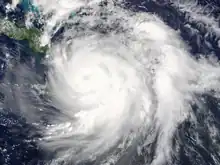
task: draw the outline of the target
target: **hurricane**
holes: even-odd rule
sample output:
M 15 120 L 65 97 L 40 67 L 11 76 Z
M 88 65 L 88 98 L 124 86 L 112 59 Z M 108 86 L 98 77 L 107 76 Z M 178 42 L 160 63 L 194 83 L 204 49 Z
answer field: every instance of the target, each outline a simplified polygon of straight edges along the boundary
M 42 65 L 46 66 L 45 77 L 45 83 L 41 83 L 39 75 L 27 65 L 18 65 L 15 72 L 17 73 L 15 86 L 11 87 L 9 74 L 1 87 L 8 98 L 16 98 L 17 113 L 21 114 L 29 124 L 36 128 L 38 136 L 33 139 L 43 150 L 52 155 L 45 164 L 57 165 L 82 164 L 113 165 L 126 165 L 130 164 L 157 165 L 173 164 L 174 159 L 178 159 L 181 153 L 180 145 L 184 145 L 177 133 L 183 123 L 189 122 L 194 126 L 200 125 L 195 110 L 205 114 L 208 109 L 204 108 L 207 102 L 205 96 L 210 96 L 219 103 L 220 91 L 220 66 L 219 59 L 210 51 L 208 55 L 200 53 L 194 56 L 190 50 L 190 46 L 182 38 L 178 29 L 173 29 L 156 13 L 140 11 L 136 11 L 126 7 L 126 2 L 122 1 L 76 0 L 33 0 L 33 4 L 38 7 L 41 15 L 36 18 L 44 23 L 41 38 L 41 44 L 49 47 Z M 194 1 L 171 1 L 171 6 L 188 14 L 188 28 L 192 22 L 199 22 L 208 35 L 220 36 L 219 29 L 214 16 L 206 14 L 207 11 Z M 213 134 L 215 127 L 211 127 L 211 120 L 207 120 L 213 145 L 219 146 L 215 140 L 219 133 Z M 199 135 L 196 131 L 188 134 L 195 139 L 195 143 L 202 144 Z M 26 21 L 32 20 L 33 16 L 27 15 Z M 211 157 L 218 162 L 215 154 Z M 14 6 L 17 1 L 13 1 Z

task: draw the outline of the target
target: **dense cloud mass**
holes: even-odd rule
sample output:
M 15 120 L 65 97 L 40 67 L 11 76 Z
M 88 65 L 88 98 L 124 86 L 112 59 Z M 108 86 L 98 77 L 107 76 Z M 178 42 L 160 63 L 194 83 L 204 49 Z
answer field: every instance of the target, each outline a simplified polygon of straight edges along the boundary
M 166 164 L 190 165 L 199 164 L 219 164 L 219 125 L 220 69 L 219 56 L 220 38 L 219 19 L 215 13 L 220 10 L 215 2 L 211 5 L 194 1 L 171 1 L 167 2 L 157 1 L 136 2 L 128 1 L 99 1 L 63 0 L 56 1 L 48 0 L 33 0 L 33 4 L 38 7 L 41 14 L 37 19 L 43 24 L 43 32 L 41 38 L 41 44 L 50 46 L 45 58 L 39 60 L 35 55 L 24 60 L 18 45 L 20 54 L 16 55 L 7 50 L 3 50 L 4 59 L 8 59 L 3 68 L 5 72 L 0 87 L 4 98 L 1 104 L 4 108 L 17 117 L 21 115 L 24 122 L 31 131 L 26 131 L 24 138 L 45 154 L 39 157 L 38 163 L 56 165 L 81 164 L 85 163 L 92 164 L 115 165 L 126 164 L 161 165 Z M 26 24 L 30 25 L 33 18 L 27 15 Z M 17 1 L 13 1 L 13 6 L 16 6 Z M 18 58 L 14 62 L 12 56 Z M 29 163 L 33 163 L 32 159 Z

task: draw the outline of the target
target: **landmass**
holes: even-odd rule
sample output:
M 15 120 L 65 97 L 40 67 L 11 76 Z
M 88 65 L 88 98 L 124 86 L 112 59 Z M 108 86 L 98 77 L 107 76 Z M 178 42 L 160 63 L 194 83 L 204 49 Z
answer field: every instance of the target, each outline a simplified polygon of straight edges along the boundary
M 44 53 L 47 51 L 48 47 L 49 46 L 43 46 L 43 48 L 40 44 L 40 37 L 42 32 L 39 29 L 35 28 L 28 28 L 23 25 L 19 25 L 12 21 L 7 19 L 0 19 L 0 34 L 2 34 L 6 35 L 11 38 L 18 40 L 27 40 L 29 44 L 30 48 L 31 48 L 36 52 Z
M 0 34 L 3 34 L 11 38 L 18 40 L 27 40 L 31 49 L 33 49 L 34 52 L 44 53 L 48 50 L 48 46 L 41 46 L 40 43 L 40 37 L 42 33 L 43 32 L 39 29 L 35 27 L 31 27 L 31 28 L 25 26 L 25 24 L 20 24 L 8 18 L 1 16 L 0 17 Z M 26 13 L 30 11 L 36 14 L 39 14 L 37 8 L 33 5 L 32 4 L 32 0 L 15 0 L 17 1 L 12 1 L 11 7 L 14 8 L 19 4 L 22 6 L 22 10 Z
M 6 35 L 11 38 L 18 40 L 27 40 L 31 49 L 33 49 L 33 51 L 41 53 L 47 53 L 45 52 L 49 49 L 48 45 L 44 46 L 41 46 L 40 38 L 42 34 L 42 31 L 39 29 L 35 27 L 28 28 L 23 24 L 19 24 L 14 21 L 0 16 L 0 34 L 2 34 Z M 31 12 L 37 15 L 39 15 L 39 11 L 37 7 L 32 4 L 32 0 L 18 0 L 14 1 L 11 1 L 15 3 L 13 4 L 12 5 L 14 9 L 19 3 L 21 6 L 25 13 Z M 69 17 L 70 18 L 74 17 L 77 14 L 74 12 L 72 12 Z

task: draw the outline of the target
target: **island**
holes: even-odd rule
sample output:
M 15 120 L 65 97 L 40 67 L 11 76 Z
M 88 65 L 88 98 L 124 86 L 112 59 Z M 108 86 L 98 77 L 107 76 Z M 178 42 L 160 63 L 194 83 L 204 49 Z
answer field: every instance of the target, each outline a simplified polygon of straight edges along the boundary
M 39 29 L 32 27 L 34 28 L 28 28 L 24 26 L 26 25 L 19 25 L 12 21 L 8 19 L 4 18 L 0 18 L 0 34 L 2 34 L 6 35 L 11 38 L 18 40 L 27 40 L 29 44 L 30 48 L 31 48 L 36 52 L 44 53 L 47 51 L 48 47 L 49 46 L 43 46 L 43 48 L 40 44 L 40 37 L 42 33 Z
M 40 43 L 40 38 L 42 34 L 42 31 L 39 29 L 35 27 L 31 27 L 31 28 L 25 26 L 25 24 L 20 24 L 6 17 L 2 16 L 0 16 L 0 34 L 3 34 L 11 38 L 18 40 L 27 40 L 29 44 L 30 48 L 32 48 L 34 52 L 44 53 L 48 50 L 48 46 L 41 46 Z M 32 0 L 18 0 L 16 1 L 12 1 L 15 3 L 10 5 L 12 5 L 12 8 L 15 8 L 18 4 L 21 5 L 21 6 L 24 11 L 24 13 L 32 12 L 36 14 L 39 14 L 38 8 L 33 5 L 32 4 Z
M 3 34 L 11 38 L 18 40 L 27 40 L 29 44 L 30 48 L 32 48 L 34 52 L 45 53 L 49 48 L 49 46 L 48 45 L 42 46 L 41 47 L 40 38 L 42 34 L 42 30 L 39 29 L 35 27 L 26 27 L 26 25 L 24 24 L 20 24 L 17 22 L 9 19 L 9 18 L 0 16 L 0 34 Z M 19 0 L 15 1 L 15 4 L 12 4 L 14 8 L 19 4 L 22 8 L 23 11 L 24 9 L 24 13 L 28 13 L 31 12 L 36 15 L 39 15 L 40 13 L 37 7 L 33 5 L 32 0 Z M 77 14 L 74 12 L 72 12 L 69 17 L 70 19 L 74 17 Z

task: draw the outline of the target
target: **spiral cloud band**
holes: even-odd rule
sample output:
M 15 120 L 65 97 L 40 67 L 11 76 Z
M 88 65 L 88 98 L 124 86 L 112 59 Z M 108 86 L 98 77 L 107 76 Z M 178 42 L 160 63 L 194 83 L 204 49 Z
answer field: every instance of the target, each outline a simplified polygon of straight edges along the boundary
M 202 58 L 196 59 L 190 55 L 187 47 L 182 41 L 177 32 L 173 30 L 155 15 L 144 13 L 134 13 L 115 6 L 111 3 L 106 7 L 97 7 L 96 2 L 86 3 L 79 1 L 62 0 L 49 5 L 50 0 L 36 0 L 36 5 L 40 5 L 45 15 L 53 11 L 54 15 L 48 19 L 42 39 L 42 44 L 51 44 L 46 61 L 49 69 L 47 74 L 48 78 L 47 88 L 53 104 L 60 111 L 58 115 L 53 117 L 50 124 L 41 127 L 41 132 L 43 136 L 38 143 L 47 149 L 55 152 L 57 156 L 51 164 L 62 162 L 67 163 L 72 162 L 77 163 L 100 160 L 98 164 L 115 164 L 124 157 L 134 153 L 141 155 L 143 150 L 151 143 L 156 142 L 155 155 L 150 164 L 159 165 L 170 161 L 171 156 L 177 153 L 172 153 L 172 138 L 179 124 L 189 117 L 192 111 L 191 104 L 201 104 L 197 99 L 196 95 L 208 93 L 212 90 L 219 94 L 220 71 L 219 62 L 212 58 L 208 59 Z M 63 22 L 72 25 L 66 28 L 61 41 L 50 43 L 55 27 L 64 25 Z M 80 12 L 88 13 L 80 17 L 80 13 L 70 20 L 67 20 L 68 15 L 78 7 L 87 6 L 91 7 Z
M 55 48 L 52 63 L 53 68 L 49 77 L 50 86 L 54 94 L 56 102 L 67 116 L 71 116 L 72 120 L 65 129 L 71 129 L 66 133 L 61 135 L 57 131 L 57 126 L 52 127 L 52 131 L 58 139 L 62 140 L 62 136 L 78 136 L 82 138 L 81 142 L 76 141 L 75 148 L 83 148 L 78 159 L 80 156 L 87 158 L 88 156 L 100 154 L 116 144 L 122 137 L 126 137 L 133 131 L 133 137 L 137 135 L 139 129 L 141 129 L 142 125 L 147 124 L 150 108 L 152 103 L 150 99 L 151 95 L 148 87 L 145 73 L 134 66 L 139 64 L 137 61 L 132 61 L 132 59 L 127 59 L 126 55 L 130 53 L 121 44 L 116 41 L 112 43 L 114 40 L 113 36 L 103 40 L 101 37 L 97 38 L 99 36 L 93 36 L 86 40 L 85 38 L 78 40 L 66 50 L 65 46 Z M 66 143 L 64 140 L 59 143 Z M 49 132 L 51 135 L 51 130 Z
M 121 25 L 127 32 L 112 32 L 106 36 L 94 31 L 89 31 L 83 32 L 86 34 L 54 46 L 51 52 L 52 60 L 49 62 L 51 66 L 49 77 L 49 85 L 54 97 L 55 102 L 66 116 L 71 117 L 68 122 L 48 127 L 45 137 L 49 136 L 46 145 L 57 148 L 72 146 L 70 149 L 71 157 L 75 162 L 90 159 L 94 159 L 116 146 L 119 148 L 117 153 L 112 153 L 116 158 L 131 147 L 137 139 L 148 134 L 147 130 L 153 126 L 155 127 L 154 134 L 158 134 L 157 156 L 152 164 L 161 164 L 165 159 L 169 159 L 171 148 L 171 140 L 174 132 L 179 123 L 183 121 L 188 115 L 190 108 L 190 102 L 194 101 L 193 95 L 198 92 L 204 92 L 203 84 L 211 89 L 213 84 L 218 83 L 218 69 L 208 64 L 200 64 L 188 55 L 185 46 L 178 37 L 176 32 L 170 29 L 157 18 L 153 16 L 145 14 L 138 14 L 126 20 L 122 20 Z M 209 67 L 208 72 L 212 70 L 216 74 L 204 83 L 199 72 L 205 73 L 204 67 Z M 73 29 L 66 33 L 66 36 L 75 36 Z M 123 21 L 128 22 L 127 27 L 123 26 Z M 117 17 L 114 14 L 112 22 Z

